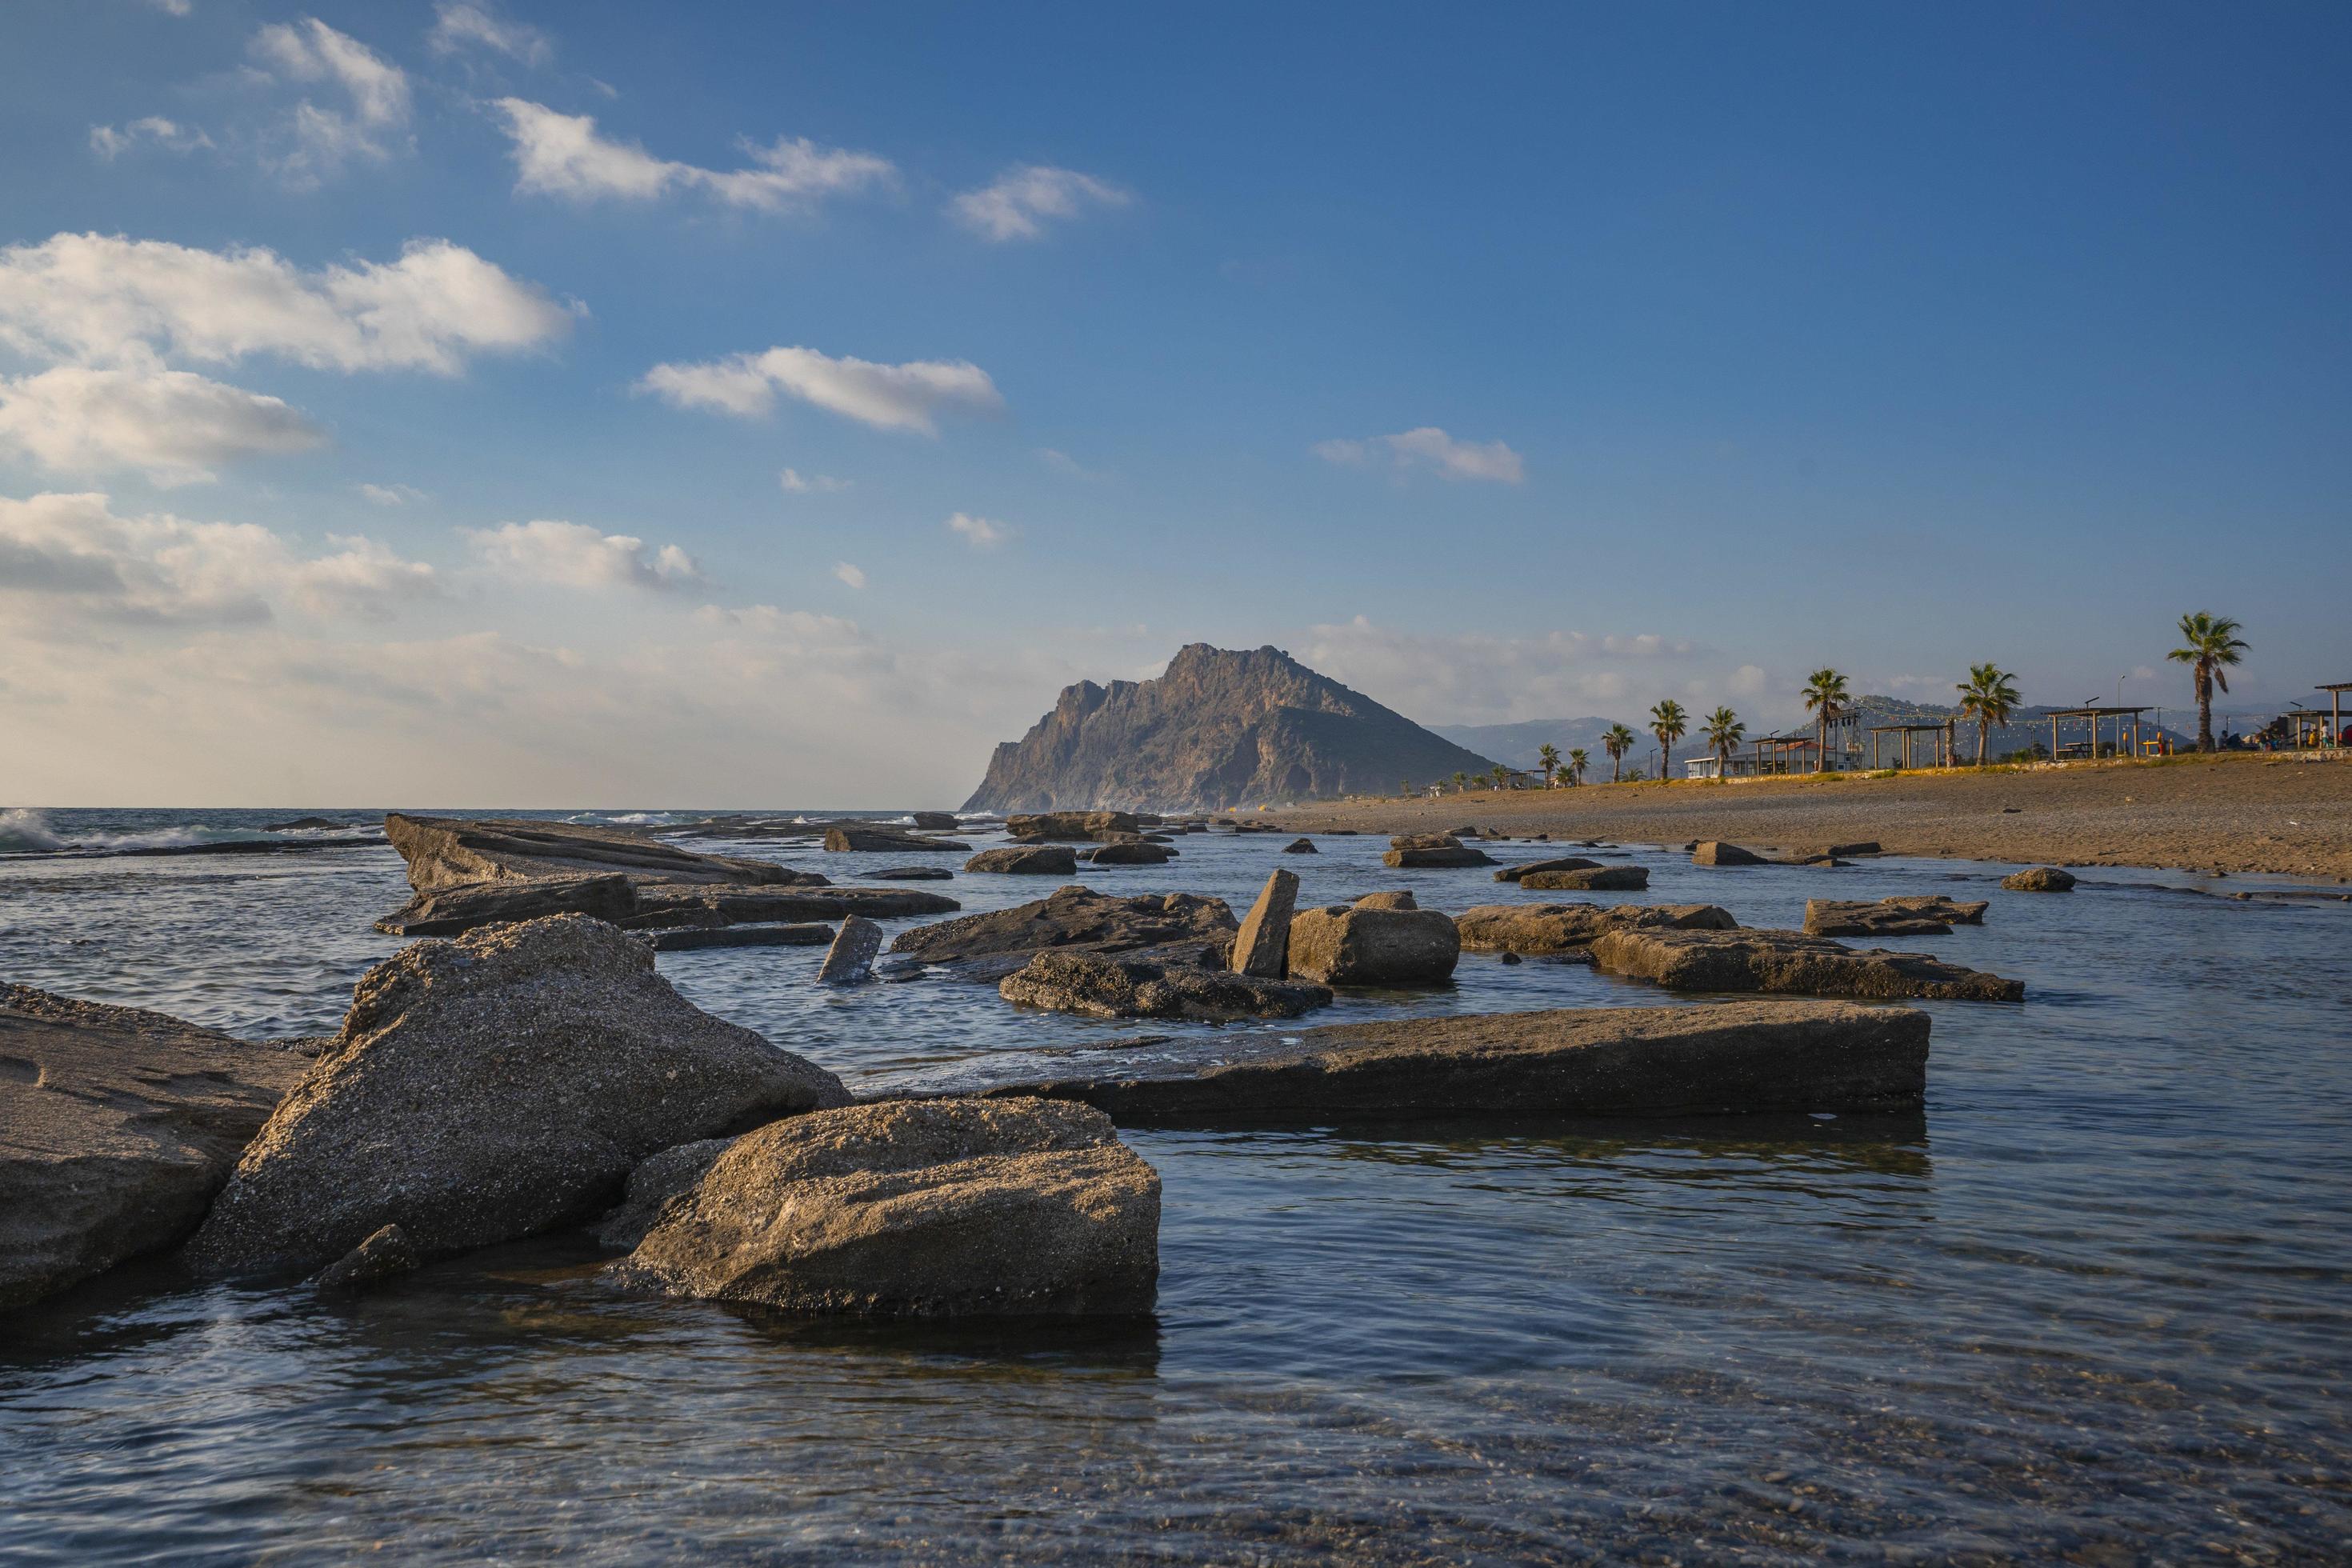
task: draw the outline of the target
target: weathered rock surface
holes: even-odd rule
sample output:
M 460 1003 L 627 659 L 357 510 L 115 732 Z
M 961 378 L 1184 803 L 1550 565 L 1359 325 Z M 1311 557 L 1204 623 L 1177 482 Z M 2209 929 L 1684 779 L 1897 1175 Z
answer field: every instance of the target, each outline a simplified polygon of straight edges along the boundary
M 857 984 L 872 978 L 873 961 L 880 952 L 884 934 L 878 923 L 854 915 L 843 921 L 821 965 L 816 979 L 821 984 Z
M 954 873 L 947 868 L 935 866 L 905 866 L 881 868 L 862 872 L 863 877 L 876 880 L 944 880 L 952 879 Z
M 624 1199 L 588 1228 L 601 1246 L 625 1250 L 634 1249 L 676 1200 L 690 1191 L 735 1140 L 723 1137 L 701 1140 L 667 1149 L 644 1160 L 629 1173 Z
M 889 1316 L 992 1316 L 1146 1312 L 1152 1305 L 1158 1270 L 1159 1175 L 1118 1140 L 1110 1120 L 1083 1106 L 1028 1100 L 866 1104 L 777 1122 L 736 1140 L 614 1270 L 623 1282 L 667 1294 L 759 1304 L 793 1313 Z
M 2025 869 L 2003 878 L 2000 885 L 2006 889 L 2033 892 L 2062 892 L 2074 890 L 2077 879 L 2066 870 L 2053 867 L 2040 867 Z
M 1354 900 L 1355 907 L 1365 909 L 1395 910 L 1412 910 L 1419 907 L 1412 893 L 1409 890 L 1378 891 L 1362 895 Z
M 1141 826 L 1136 814 L 1118 811 L 1062 811 L 1012 815 L 1006 820 L 1006 832 L 1017 839 L 1097 842 L 1105 835 L 1136 835 Z
M 457 935 L 481 926 L 571 913 L 618 923 L 637 912 L 636 889 L 627 873 L 613 872 L 599 875 L 520 879 L 497 879 L 441 885 L 416 892 L 404 908 L 373 922 L 376 929 L 388 934 L 414 937 Z
M 965 863 L 964 870 L 972 873 L 1075 875 L 1076 870 L 1076 853 L 1066 845 L 1044 844 L 1005 847 L 981 851 Z
M 961 825 L 960 819 L 951 812 L 917 811 L 910 814 L 912 825 L 919 832 L 948 832 L 957 830 Z
M 1456 771 L 1485 773 L 1493 764 L 1269 647 L 1242 653 L 1195 644 L 1181 649 L 1156 680 L 1072 685 L 1021 742 L 1001 743 L 967 808 L 1013 811 L 1110 802 L 1182 803 L 1223 810 L 1243 804 L 1337 796 L 1372 779 L 1443 777 Z
M 1476 906 L 1464 911 L 1455 921 L 1462 947 L 1475 951 L 1503 951 L 1525 954 L 1549 954 L 1588 948 L 1604 932 L 1620 929 L 1736 930 L 1737 923 L 1727 911 L 1711 905 L 1646 906 L 1543 903 Z
M 1288 930 L 1293 917 L 1299 880 L 1296 874 L 1278 869 L 1272 873 L 1244 920 L 1234 944 L 1232 965 L 1234 972 L 1270 979 L 1282 979 L 1286 973 Z
M 359 1246 L 322 1270 L 315 1283 L 321 1294 L 354 1294 L 383 1280 L 415 1271 L 425 1259 L 405 1230 L 396 1224 L 384 1226 L 366 1237 Z
M 1719 867 L 1741 867 L 1769 864 L 1766 858 L 1736 845 L 1720 841 L 1700 841 L 1692 849 L 1692 864 L 1700 866 Z
M 1290 854 L 1315 854 L 1319 852 L 1310 838 L 1301 837 L 1284 847 L 1283 853 Z
M 1391 849 L 1449 849 L 1462 847 L 1462 836 L 1476 837 L 1475 828 L 1445 832 L 1400 835 L 1390 837 Z
M 662 1149 L 847 1100 L 835 1076 L 689 1005 L 655 971 L 651 948 L 615 928 L 573 915 L 413 944 L 362 978 L 335 1044 L 313 1064 L 247 1148 L 187 1251 L 191 1263 L 210 1273 L 311 1269 L 341 1257 L 384 1225 L 398 1224 L 427 1257 L 530 1234 L 604 1207 L 638 1161 Z
M 969 847 L 959 841 L 929 837 L 891 828 L 870 826 L 836 826 L 827 830 L 823 842 L 827 852 L 888 852 L 892 853 L 943 851 L 961 853 Z
M 643 881 L 698 884 L 824 885 L 824 879 L 763 860 L 696 854 L 627 829 L 534 820 L 435 818 L 394 813 L 383 820 L 386 837 L 406 860 L 411 887 L 419 891 L 467 882 L 584 876 L 618 871 Z
M 1293 918 L 1287 937 L 1289 974 L 1327 984 L 1361 986 L 1440 984 L 1449 979 L 1459 957 L 1460 942 L 1453 920 L 1440 910 L 1371 909 L 1360 906 L 1336 906 L 1302 911 Z
M 656 952 L 692 951 L 717 948 L 767 946 L 807 946 L 828 945 L 835 939 L 833 928 L 821 922 L 783 924 L 758 924 L 715 928 L 683 928 L 646 932 L 644 937 Z
M 1582 858 L 1564 857 L 1499 868 L 1492 876 L 1496 881 L 1518 882 L 1523 876 L 1531 873 L 1597 869 L 1601 868 L 1601 862 Z
M 868 1086 L 871 1096 L 1035 1096 L 1085 1101 L 1124 1124 L 1278 1124 L 1349 1120 L 1391 1121 L 1481 1115 L 1683 1115 L 1802 1111 L 1916 1112 L 1923 1104 L 1930 1020 L 1919 1010 L 1832 1002 L 1744 1001 L 1697 1006 L 1563 1010 L 1426 1018 L 1149 1040 L 1114 1047 L 992 1052 L 960 1064 L 890 1075 Z
M 1874 949 L 1853 949 L 1834 941 L 1786 931 L 1621 929 L 1602 933 L 1591 945 L 1599 967 L 1655 982 L 1675 990 L 1781 993 L 1836 996 L 2000 1001 L 2021 1001 L 2024 983 L 1939 962 L 1931 956 Z
M 1172 851 L 1159 844 L 1138 841 L 1105 843 L 1085 852 L 1083 858 L 1092 864 L 1106 866 L 1121 865 L 1164 865 L 1171 857 Z
M 173 1247 L 195 1228 L 244 1149 L 310 1064 L 299 1054 L 239 1041 L 162 1014 L 82 1001 L 0 982 L 0 1310 L 54 1293 L 129 1258 Z
M 1556 891 L 1643 890 L 1649 886 L 1649 869 L 1635 866 L 1597 866 L 1591 868 L 1532 871 L 1520 878 L 1519 886 L 1533 891 Z
M 1949 934 L 1954 923 L 1981 924 L 1988 904 L 1982 901 L 1961 902 L 1943 895 L 1895 896 L 1871 902 L 1808 900 L 1802 930 L 1808 934 L 1827 937 Z
M 1332 992 L 1321 985 L 1264 978 L 1196 965 L 1163 964 L 1118 955 L 1046 949 L 999 983 L 1003 999 L 1024 1005 L 1104 1017 L 1153 1017 L 1223 1021 L 1256 1017 L 1295 1017 L 1332 1002 Z
M 934 963 L 1059 947 L 1116 952 L 1191 942 L 1222 946 L 1238 928 L 1229 908 L 1222 900 L 1181 893 L 1118 898 L 1075 884 L 1058 889 L 1047 898 L 1010 909 L 971 915 L 901 931 L 889 949 Z
M 1451 847 L 1438 847 L 1391 848 L 1383 855 L 1383 864 L 1393 868 L 1450 868 L 1493 865 L 1495 860 L 1484 851 L 1449 841 Z

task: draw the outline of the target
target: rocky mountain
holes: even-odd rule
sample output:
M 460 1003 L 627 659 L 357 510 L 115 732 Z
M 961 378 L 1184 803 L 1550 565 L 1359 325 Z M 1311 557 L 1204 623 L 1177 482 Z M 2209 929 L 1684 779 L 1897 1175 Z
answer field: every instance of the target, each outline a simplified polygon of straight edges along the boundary
M 1238 652 L 1194 643 L 1180 650 L 1160 677 L 1140 682 L 1078 683 L 1064 689 L 1055 706 L 1020 742 L 1002 742 L 965 810 L 1003 812 L 1102 807 L 1230 809 L 1239 805 L 1396 790 L 1401 780 L 1423 784 L 1493 767 L 1488 758 L 1447 741 L 1270 647 Z
M 1606 718 L 1588 717 L 1479 726 L 1432 725 L 1433 732 L 1459 745 L 1489 756 L 1509 766 L 1532 771 L 1538 766 L 1538 750 L 1544 743 L 1553 744 L 1564 757 L 1572 748 L 1587 748 L 1591 759 L 1605 763 L 1601 737 L 1615 721 Z M 1638 733 L 1647 733 L 1643 726 L 1627 720 L 1627 725 Z

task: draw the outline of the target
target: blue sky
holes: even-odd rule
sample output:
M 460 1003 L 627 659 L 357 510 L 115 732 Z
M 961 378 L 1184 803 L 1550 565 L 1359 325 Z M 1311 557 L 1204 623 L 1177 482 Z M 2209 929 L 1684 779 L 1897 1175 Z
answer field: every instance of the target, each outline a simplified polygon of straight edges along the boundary
M 44 742 L 0 759 L 0 797 L 26 802 L 932 803 L 957 797 L 1069 679 L 1149 674 L 1181 642 L 1276 643 L 1425 722 L 1486 722 L 1728 701 L 1759 724 L 1789 719 L 1804 672 L 1835 663 L 1863 689 L 1937 699 L 1979 658 L 2018 671 L 2029 700 L 2188 700 L 2162 656 L 2179 612 L 2208 607 L 2248 625 L 2247 707 L 2352 676 L 2346 626 L 2352 13 L 2335 6 L 1008 7 L 29 2 L 0 33 L 0 721 Z

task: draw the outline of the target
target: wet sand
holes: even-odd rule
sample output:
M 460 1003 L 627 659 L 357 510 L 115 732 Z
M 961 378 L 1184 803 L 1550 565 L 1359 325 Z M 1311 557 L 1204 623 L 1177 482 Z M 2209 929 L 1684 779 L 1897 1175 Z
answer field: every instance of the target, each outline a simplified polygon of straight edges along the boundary
M 1425 832 L 1475 824 L 1510 834 L 1672 843 L 1717 837 L 1756 848 L 1816 853 L 1833 844 L 1875 840 L 1886 853 L 2078 866 L 2137 866 L 2224 873 L 2269 873 L 2331 882 L 2352 880 L 2352 761 L 2247 755 L 2013 770 L 1959 769 L 1879 777 L 1858 775 L 1587 786 L 1549 791 L 1475 791 L 1435 800 L 1359 800 L 1297 807 L 1278 814 L 1285 827 Z

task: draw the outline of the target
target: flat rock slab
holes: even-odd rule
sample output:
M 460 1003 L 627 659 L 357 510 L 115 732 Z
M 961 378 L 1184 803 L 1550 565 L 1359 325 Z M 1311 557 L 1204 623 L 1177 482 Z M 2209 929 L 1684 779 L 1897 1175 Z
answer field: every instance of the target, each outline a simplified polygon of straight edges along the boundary
M 0 1310 L 58 1291 L 126 1259 L 173 1247 L 196 1228 L 247 1145 L 311 1064 L 296 1053 L 237 1040 L 162 1014 L 80 1001 L 25 986 L 0 983 Z
M 1531 870 L 1518 879 L 1523 889 L 1539 891 L 1632 891 L 1647 889 L 1650 873 L 1646 868 L 1629 866 L 1604 867 L 1596 865 L 1590 868 Z
M 1393 1122 L 1485 1115 L 1668 1116 L 1803 1111 L 1848 1113 L 1916 1111 L 1923 1105 L 1930 1020 L 1919 1010 L 1836 1002 L 1745 1002 L 1667 1007 L 1578 1009 L 1424 1018 L 1139 1041 L 1104 1048 L 997 1051 L 951 1067 L 918 1069 L 869 1081 L 865 1099 L 1034 1096 L 1093 1104 L 1122 1125 L 1290 1125 L 1343 1121 Z
M 828 852 L 920 852 L 941 851 L 962 853 L 969 847 L 961 842 L 926 837 L 895 829 L 866 826 L 851 827 L 836 826 L 827 830 L 822 844 Z
M 2022 1001 L 2024 983 L 1943 963 L 1928 955 L 1848 947 L 1837 942 L 1796 931 L 1622 929 L 1603 933 L 1591 946 L 1599 967 L 1685 991 L 1780 993 L 1832 996 L 1999 1001 Z
M 1736 930 L 1737 922 L 1727 911 L 1712 905 L 1651 906 L 1543 903 L 1476 906 L 1464 911 L 1455 921 L 1462 946 L 1474 951 L 1499 951 L 1528 955 L 1551 954 L 1588 949 L 1603 932 L 1620 929 Z
M 1500 868 L 1493 875 L 1496 881 L 1517 882 L 1528 873 L 1595 869 L 1601 868 L 1601 863 L 1588 858 L 1570 857 L 1547 859 Z
M 1392 868 L 1453 868 L 1495 865 L 1493 858 L 1483 851 L 1456 843 L 1448 847 L 1418 847 L 1392 848 L 1382 855 L 1383 864 Z
M 1183 1018 L 1218 1022 L 1252 1018 L 1289 1018 L 1331 1004 L 1332 993 L 1325 986 L 1183 964 L 1165 965 L 1119 956 L 1047 949 L 1000 982 L 1000 995 L 1018 1005 L 1101 1017 Z
M 1136 841 L 1106 843 L 1084 853 L 1083 859 L 1098 866 L 1154 865 L 1165 864 L 1176 852 L 1160 844 Z
M 1923 935 L 1949 935 L 1954 923 L 1981 924 L 1988 903 L 1981 901 L 1961 902 L 1942 895 L 1889 897 L 1874 902 L 1808 900 L 1802 930 L 1808 934 L 1830 937 Z
M 751 1303 L 792 1313 L 901 1317 L 1135 1314 L 1150 1311 L 1156 1289 L 1160 1190 L 1158 1173 L 1118 1140 L 1111 1121 L 1085 1106 L 1031 1099 L 863 1105 L 773 1123 L 734 1141 L 613 1271 L 622 1284 L 667 1295 Z
M 683 928 L 646 933 L 655 952 L 695 951 L 721 948 L 829 945 L 835 937 L 832 926 L 813 922 L 778 925 L 748 925 L 717 928 Z
M 1111 952 L 1186 942 L 1222 943 L 1232 938 L 1238 923 L 1223 900 L 1181 893 L 1117 897 L 1071 884 L 1045 898 L 1010 909 L 970 915 L 898 932 L 889 951 L 938 962 L 1070 946 Z
M 866 879 L 877 880 L 944 880 L 952 879 L 954 873 L 947 868 L 935 866 L 906 866 L 881 868 L 862 872 Z
M 810 874 L 762 860 L 697 854 L 626 829 L 536 820 L 436 818 L 394 813 L 384 817 L 385 837 L 406 860 L 411 887 L 419 891 L 459 883 L 591 875 L 617 871 L 643 880 L 676 883 L 788 885 L 806 880 Z
M 1074 876 L 1076 871 L 1076 852 L 1066 845 L 1041 844 L 991 848 L 973 855 L 962 868 L 968 873 Z

